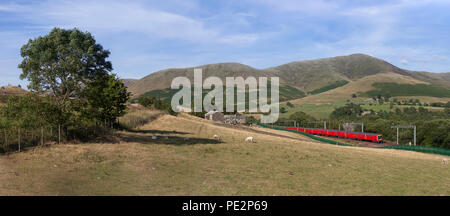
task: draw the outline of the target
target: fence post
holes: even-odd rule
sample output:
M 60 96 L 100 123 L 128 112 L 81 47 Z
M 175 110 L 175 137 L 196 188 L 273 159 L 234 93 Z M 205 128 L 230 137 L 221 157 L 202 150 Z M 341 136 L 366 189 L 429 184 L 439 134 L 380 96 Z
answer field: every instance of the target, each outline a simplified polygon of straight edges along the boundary
M 62 125 L 58 124 L 58 144 L 60 144 L 61 138 L 61 126 Z
M 19 153 L 21 149 L 21 137 L 20 128 L 18 128 L 18 149 Z
M 41 144 L 43 147 L 44 143 L 43 131 L 43 127 L 41 125 Z
M 4 130 L 4 142 L 3 147 L 4 145 L 4 150 L 6 153 L 7 139 L 6 128 L 4 128 L 3 132 Z

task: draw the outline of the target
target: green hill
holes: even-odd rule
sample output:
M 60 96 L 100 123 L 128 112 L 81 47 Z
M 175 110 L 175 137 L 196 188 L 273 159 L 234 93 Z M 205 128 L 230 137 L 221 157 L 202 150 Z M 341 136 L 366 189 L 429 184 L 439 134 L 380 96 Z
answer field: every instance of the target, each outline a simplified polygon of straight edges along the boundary
M 270 68 L 260 70 L 238 63 L 225 63 L 211 64 L 188 68 L 168 69 L 152 73 L 144 78 L 127 82 L 129 86 L 129 91 L 136 97 L 145 93 L 157 90 L 167 91 L 173 78 L 180 76 L 188 77 L 192 82 L 194 68 L 203 68 L 203 79 L 210 76 L 215 76 L 225 80 L 225 77 L 234 77 L 241 76 L 245 78 L 250 76 L 257 77 L 280 77 L 280 85 L 284 88 L 285 93 L 282 97 L 286 99 L 294 99 L 304 97 L 300 92 L 307 92 L 311 94 L 317 94 L 329 91 L 342 86 L 356 82 L 364 78 L 383 74 L 388 76 L 395 75 L 399 75 L 404 77 L 408 77 L 412 84 L 422 83 L 449 88 L 450 86 L 450 73 L 438 73 L 418 72 L 401 69 L 383 60 L 362 54 L 353 54 L 353 55 L 293 62 Z M 350 85 L 352 88 L 361 89 L 358 85 Z M 356 94 L 357 90 L 346 89 Z M 395 76 L 390 80 L 395 81 Z

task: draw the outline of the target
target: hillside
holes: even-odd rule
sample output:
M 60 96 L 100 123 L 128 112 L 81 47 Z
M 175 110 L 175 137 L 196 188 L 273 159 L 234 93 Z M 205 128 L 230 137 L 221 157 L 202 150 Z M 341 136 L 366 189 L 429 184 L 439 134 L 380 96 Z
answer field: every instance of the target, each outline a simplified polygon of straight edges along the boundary
M 256 77 L 263 76 L 270 77 L 275 76 L 280 77 L 280 85 L 289 88 L 294 88 L 306 93 L 309 92 L 316 94 L 329 91 L 346 85 L 355 82 L 352 86 L 356 88 L 351 90 L 352 93 L 365 86 L 358 86 L 358 81 L 364 78 L 371 77 L 380 74 L 384 74 L 391 77 L 386 78 L 396 83 L 397 76 L 406 77 L 413 83 L 421 82 L 450 88 L 450 73 L 435 73 L 408 71 L 397 67 L 385 61 L 363 54 L 353 54 L 353 55 L 293 62 L 275 67 L 259 70 L 246 65 L 235 63 L 222 63 L 199 66 L 194 68 L 203 68 L 203 78 L 210 76 L 216 76 L 223 79 L 228 76 L 241 76 L 245 77 L 252 76 Z M 153 73 L 137 81 L 130 83 L 129 90 L 134 96 L 138 96 L 148 92 L 170 88 L 170 84 L 173 78 L 180 76 L 186 76 L 192 80 L 194 67 L 190 68 L 168 69 Z
M 334 89 L 315 95 L 311 95 L 304 98 L 291 101 L 291 103 L 296 104 L 303 104 L 307 103 L 316 104 L 328 103 L 344 101 L 348 100 L 352 100 L 352 94 L 360 95 L 362 93 L 370 91 L 375 90 L 374 83 L 380 83 L 393 82 L 401 84 L 428 84 L 427 82 L 421 81 L 413 78 L 409 76 L 402 75 L 394 73 L 379 73 L 381 74 L 370 75 L 349 83 L 347 85 Z M 361 100 L 361 98 L 357 98 L 353 100 Z
M 361 54 L 354 54 L 347 56 L 343 56 L 313 60 L 293 62 L 276 67 L 267 69 L 269 71 L 276 74 L 281 77 L 286 77 L 289 84 L 296 86 L 309 91 L 316 89 L 330 83 L 342 80 L 347 80 L 349 81 L 380 73 L 392 72 L 397 73 L 402 73 L 402 70 L 382 60 Z
M 129 91 L 133 93 L 135 96 L 154 90 L 160 90 L 164 89 L 169 88 L 173 78 L 180 76 L 187 77 L 192 81 L 193 79 L 193 73 L 194 67 L 190 68 L 168 69 L 153 73 L 139 80 L 129 87 Z M 230 77 L 241 76 L 245 78 L 249 76 L 259 77 L 264 76 L 269 77 L 273 75 L 264 71 L 258 70 L 249 66 L 237 63 L 221 63 L 217 64 L 212 64 L 199 66 L 194 68 L 203 68 L 203 78 L 211 76 L 215 76 L 221 78 L 224 82 L 226 77 Z
M 135 82 L 139 80 L 137 79 L 121 79 L 121 80 L 124 84 L 125 86 L 129 87 L 135 83 Z
M 397 150 L 345 147 L 314 142 L 297 134 L 260 129 L 237 128 L 215 124 L 206 120 L 186 115 L 175 116 L 164 115 L 132 132 L 119 132 L 113 137 L 100 143 L 51 145 L 44 148 L 38 147 L 29 151 L 0 156 L 0 195 L 7 195 L 450 195 L 450 169 L 441 163 L 442 156 Z M 243 142 L 246 136 L 254 136 L 255 143 Z M 211 138 L 217 133 L 222 139 L 218 141 Z M 150 139 L 152 134 L 159 136 L 157 140 Z M 191 138 L 187 141 L 183 141 L 187 137 Z
M 1 86 L 0 89 L 0 95 L 23 95 L 27 93 L 28 91 L 20 87 L 16 86 Z
M 8 97 L 9 96 L 14 95 L 21 96 L 19 95 L 24 95 L 29 92 L 28 91 L 17 86 L 1 86 L 0 89 L 0 103 L 5 103 Z

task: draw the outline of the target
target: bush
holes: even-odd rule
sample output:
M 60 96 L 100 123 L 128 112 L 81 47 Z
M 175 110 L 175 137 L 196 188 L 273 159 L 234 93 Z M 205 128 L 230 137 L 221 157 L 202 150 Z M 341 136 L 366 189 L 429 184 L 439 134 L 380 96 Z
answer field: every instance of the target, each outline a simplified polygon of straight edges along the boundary
M 289 118 L 290 120 L 294 120 L 301 125 L 305 125 L 308 121 L 313 121 L 317 120 L 313 117 L 301 111 L 299 111 L 290 115 Z
M 258 122 L 258 120 L 253 116 L 246 116 L 246 124 L 248 125 L 253 124 L 257 124 Z

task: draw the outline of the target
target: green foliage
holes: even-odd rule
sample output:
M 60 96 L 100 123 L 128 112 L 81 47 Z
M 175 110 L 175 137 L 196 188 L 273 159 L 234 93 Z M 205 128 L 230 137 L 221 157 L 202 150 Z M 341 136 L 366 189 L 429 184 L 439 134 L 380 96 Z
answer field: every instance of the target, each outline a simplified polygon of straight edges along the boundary
M 258 120 L 253 116 L 246 116 L 246 124 L 248 125 L 253 124 L 257 124 L 258 122 Z
M 137 101 L 138 103 L 143 106 L 149 108 L 153 108 L 155 109 L 167 111 L 169 114 L 174 115 L 176 114 L 176 112 L 172 110 L 171 104 L 170 103 L 155 97 L 151 96 L 142 96 L 137 99 Z
M 351 103 L 342 107 L 336 108 L 330 115 L 330 119 L 341 119 L 346 120 L 355 118 L 360 115 L 363 111 L 363 110 L 359 104 L 355 104 Z
M 121 80 L 117 78 L 115 74 L 105 75 L 103 79 L 98 79 L 90 82 L 83 92 L 83 98 L 86 98 L 86 103 L 83 114 L 90 117 L 92 119 L 96 119 L 102 121 L 114 121 L 118 117 L 123 115 L 125 111 L 126 107 L 126 103 L 129 98 L 129 94 L 127 91 L 127 89 Z
M 297 111 L 289 116 L 290 121 L 291 120 L 294 120 L 302 125 L 309 121 L 312 121 L 317 120 L 314 117 L 310 116 L 307 114 L 301 111 Z
M 298 89 L 288 85 L 280 85 L 279 88 L 279 101 L 281 102 L 305 97 L 306 96 L 304 92 L 299 90 Z M 268 94 L 270 90 L 270 86 L 268 86 Z
M 68 117 L 61 113 L 50 97 L 42 97 L 31 94 L 23 96 L 10 96 L 5 106 L 1 108 L 1 115 L 6 123 L 7 124 L 3 123 L 2 127 L 11 127 L 32 128 L 36 128 L 48 125 L 54 125 L 59 123 Z
M 280 113 L 286 113 L 287 111 L 285 107 L 281 107 L 280 109 Z
M 417 143 L 422 146 L 430 146 L 446 148 L 450 148 L 450 111 L 430 111 L 422 107 L 405 107 L 403 111 L 397 107 L 394 112 L 381 110 L 377 111 L 377 113 L 372 112 L 371 114 L 362 116 L 358 115 L 358 108 L 343 107 L 335 109 L 335 110 L 330 117 L 339 120 L 346 120 L 364 123 L 366 132 L 379 133 L 383 134 L 383 138 L 387 140 L 396 140 L 396 129 L 392 129 L 390 125 L 416 125 L 417 129 Z M 405 144 L 413 141 L 413 129 L 399 129 L 399 142 Z
M 48 35 L 31 40 L 21 48 L 21 55 L 24 59 L 18 67 L 22 69 L 21 79 L 27 79 L 29 82 L 28 88 L 32 91 L 39 93 L 43 93 L 49 91 L 55 96 L 57 103 L 61 106 L 67 105 L 67 101 L 74 97 L 79 97 L 84 86 L 89 85 L 89 83 L 103 77 L 112 70 L 111 62 L 105 60 L 111 52 L 103 49 L 101 45 L 97 44 L 93 36 L 89 33 L 82 32 L 77 29 L 66 30 L 64 29 L 54 28 Z
M 295 107 L 294 106 L 292 103 L 288 102 L 287 101 L 286 105 L 291 108 Z
M 339 80 L 341 81 L 336 81 L 336 82 L 325 86 L 318 89 L 316 89 L 307 93 L 311 94 L 317 94 L 331 90 L 345 85 L 349 83 L 348 81 L 344 80 Z
M 423 84 L 408 84 L 386 83 L 373 83 L 372 86 L 378 89 L 372 90 L 367 92 L 361 95 L 369 97 L 379 96 L 379 98 L 384 97 L 399 96 L 428 96 L 444 98 L 445 97 L 450 97 L 450 89 L 445 88 L 440 86 Z M 410 101 L 413 102 L 415 101 Z
M 96 43 L 92 35 L 75 29 L 69 30 L 54 28 L 48 35 L 31 40 L 20 49 L 23 60 L 19 66 L 22 70 L 21 79 L 26 79 L 30 82 L 28 87 L 33 93 L 23 96 L 8 96 L 5 106 L 1 107 L 0 120 L 0 126 L 9 129 L 17 128 L 30 129 L 56 128 L 61 129 L 63 138 L 85 140 L 100 136 L 106 128 L 112 127 L 115 120 L 124 113 L 129 95 L 125 86 L 114 74 L 110 74 L 113 65 L 105 59 L 109 57 L 109 51 L 103 50 L 102 46 Z
M 421 145 L 428 146 L 442 147 L 446 148 L 450 148 L 450 119 L 443 120 L 445 119 L 440 119 L 438 120 L 426 121 L 421 123 L 417 122 L 415 124 L 419 124 L 417 132 L 418 141 Z

